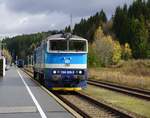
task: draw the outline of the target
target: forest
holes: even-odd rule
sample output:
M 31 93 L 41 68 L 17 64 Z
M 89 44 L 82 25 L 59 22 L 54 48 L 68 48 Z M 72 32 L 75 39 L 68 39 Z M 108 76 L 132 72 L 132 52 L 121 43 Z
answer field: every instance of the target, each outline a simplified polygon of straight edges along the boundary
M 143 0 L 135 0 L 132 5 L 128 6 L 126 4 L 122 7 L 117 7 L 115 11 L 115 14 L 108 20 L 104 10 L 102 10 L 98 12 L 94 15 L 86 19 L 82 18 L 80 22 L 74 25 L 73 34 L 78 35 L 87 39 L 89 43 L 89 57 L 88 61 L 89 65 L 102 65 L 117 64 L 121 59 L 126 60 L 131 58 L 136 59 L 150 59 L 150 0 L 145 1 Z M 26 59 L 27 55 L 32 55 L 34 50 L 40 43 L 44 38 L 50 35 L 57 33 L 61 32 L 60 31 L 47 31 L 49 32 L 44 32 L 32 34 L 16 36 L 11 38 L 7 38 L 3 39 L 2 43 L 5 44 L 5 48 L 9 51 L 13 58 L 14 61 L 17 55 L 18 58 Z M 62 32 L 70 32 L 71 30 L 70 26 L 67 26 Z

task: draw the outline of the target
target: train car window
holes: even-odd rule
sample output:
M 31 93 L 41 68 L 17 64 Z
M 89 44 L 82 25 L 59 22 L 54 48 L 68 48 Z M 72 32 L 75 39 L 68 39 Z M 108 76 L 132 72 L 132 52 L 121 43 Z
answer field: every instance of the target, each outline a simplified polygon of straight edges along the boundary
M 69 43 L 69 50 L 72 51 L 77 51 L 75 52 L 82 51 L 86 51 L 86 41 L 78 40 L 80 41 L 76 40 L 70 40 Z
M 49 45 L 50 43 L 50 50 L 53 51 L 66 51 L 67 49 L 67 41 L 65 40 L 50 40 Z

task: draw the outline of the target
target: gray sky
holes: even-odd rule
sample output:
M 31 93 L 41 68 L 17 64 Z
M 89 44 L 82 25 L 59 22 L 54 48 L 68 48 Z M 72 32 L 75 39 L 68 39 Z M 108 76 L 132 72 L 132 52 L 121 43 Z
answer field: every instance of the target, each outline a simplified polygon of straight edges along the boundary
M 86 18 L 94 14 L 102 9 L 104 10 L 108 18 L 110 18 L 115 11 L 115 8 L 120 5 L 121 6 L 125 4 L 125 3 L 129 5 L 134 1 L 132 0 L 0 0 L 0 37 L 8 36 L 12 36 L 20 34 L 26 34 L 38 32 L 51 30 L 58 29 L 63 29 L 65 26 L 70 24 L 70 14 L 72 14 L 73 18 L 73 23 L 75 23 L 79 22 L 82 17 Z

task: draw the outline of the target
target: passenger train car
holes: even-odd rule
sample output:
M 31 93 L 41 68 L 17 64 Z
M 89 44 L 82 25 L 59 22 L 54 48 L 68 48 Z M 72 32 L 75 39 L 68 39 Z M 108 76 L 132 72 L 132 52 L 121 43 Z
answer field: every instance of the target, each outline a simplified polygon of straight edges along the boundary
M 41 44 L 34 52 L 34 78 L 39 80 L 41 84 L 43 84 L 48 88 L 52 90 L 81 90 L 81 89 L 86 87 L 87 85 L 87 59 L 88 47 L 88 43 L 86 39 L 74 35 L 68 34 L 56 34 L 58 35 L 53 35 L 46 38 Z

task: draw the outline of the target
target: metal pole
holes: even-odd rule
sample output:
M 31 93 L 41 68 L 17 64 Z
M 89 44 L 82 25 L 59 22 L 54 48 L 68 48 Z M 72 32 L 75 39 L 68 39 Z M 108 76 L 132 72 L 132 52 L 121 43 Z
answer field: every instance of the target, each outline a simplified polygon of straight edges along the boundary
M 18 56 L 16 56 L 16 67 L 18 63 Z
M 34 64 L 34 54 L 33 56 L 33 66 Z
M 72 28 L 73 30 L 72 25 L 72 13 L 70 16 L 71 20 L 70 18 L 70 24 L 71 34 L 72 32 Z
M 5 76 L 5 74 L 6 62 L 4 55 L 3 57 L 3 76 Z
M 29 56 L 27 56 L 27 66 L 29 66 Z
M 31 54 L 31 65 L 33 65 L 33 58 Z

